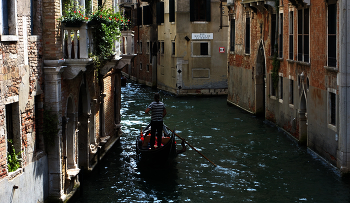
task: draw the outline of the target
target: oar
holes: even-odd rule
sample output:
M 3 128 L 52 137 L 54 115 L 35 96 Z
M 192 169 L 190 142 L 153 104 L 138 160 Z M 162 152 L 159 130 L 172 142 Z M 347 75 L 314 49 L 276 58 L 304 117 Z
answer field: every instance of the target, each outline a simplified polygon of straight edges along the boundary
M 181 137 L 170 129 L 170 128 L 166 126 L 167 129 L 169 130 L 182 140 L 186 142 L 185 143 L 189 146 L 194 150 L 197 152 L 206 159 L 212 164 L 216 167 L 217 165 L 215 164 L 210 160 L 206 157 L 200 152 L 190 144 L 183 138 Z

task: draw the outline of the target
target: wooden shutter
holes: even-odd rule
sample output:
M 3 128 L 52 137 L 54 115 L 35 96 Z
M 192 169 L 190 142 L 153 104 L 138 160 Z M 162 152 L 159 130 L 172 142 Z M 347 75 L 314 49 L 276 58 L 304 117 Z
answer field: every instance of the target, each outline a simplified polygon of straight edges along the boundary
M 156 6 L 157 8 L 157 16 L 156 21 L 157 19 L 157 24 L 160 25 L 162 23 L 164 23 L 164 2 L 158 2 Z
M 137 25 L 142 25 L 142 7 L 138 7 L 137 10 Z
M 152 17 L 153 17 L 150 10 L 150 6 L 144 6 L 143 9 L 143 24 L 146 25 L 151 25 L 152 23 Z
M 175 22 L 175 0 L 169 0 L 169 22 Z
M 3 16 L 2 15 L 3 19 L 3 23 L 2 21 L 3 29 L 3 33 L 1 34 L 7 35 L 9 34 L 9 30 L 8 17 L 8 9 L 7 0 L 2 0 L 3 12 L 2 10 Z

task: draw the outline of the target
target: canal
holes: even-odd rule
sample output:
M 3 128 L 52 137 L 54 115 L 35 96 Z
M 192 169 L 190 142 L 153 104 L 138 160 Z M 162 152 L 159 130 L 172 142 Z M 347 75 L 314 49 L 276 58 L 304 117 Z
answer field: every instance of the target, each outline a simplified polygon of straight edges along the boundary
M 98 170 L 96 168 L 83 182 L 83 195 L 76 194 L 70 202 L 181 202 L 285 202 L 350 202 L 350 184 L 340 177 L 337 171 L 305 148 L 300 146 L 291 138 L 283 132 L 262 119 L 226 104 L 226 97 L 176 97 L 161 91 L 161 99 L 166 105 L 168 113 L 164 121 L 170 128 L 175 129 L 178 135 L 184 138 L 217 166 L 216 167 L 188 146 L 186 152 L 177 156 L 174 162 L 161 166 L 155 166 L 141 167 L 137 165 L 135 153 L 135 141 L 140 132 L 140 128 L 148 124 L 150 117 L 144 114 L 144 110 L 153 99 L 153 94 L 156 90 L 129 82 L 126 87 L 122 87 L 122 121 L 124 133 L 120 140 L 103 159 Z M 181 141 L 177 139 L 178 149 Z

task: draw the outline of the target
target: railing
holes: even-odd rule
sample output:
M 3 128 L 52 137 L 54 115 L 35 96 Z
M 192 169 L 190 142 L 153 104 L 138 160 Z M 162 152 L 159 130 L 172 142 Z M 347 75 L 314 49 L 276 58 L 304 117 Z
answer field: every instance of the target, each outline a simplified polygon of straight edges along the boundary
M 67 59 L 87 59 L 89 54 L 93 49 L 93 43 L 92 39 L 91 28 L 87 27 L 86 23 L 84 23 L 79 27 L 64 27 L 63 30 L 64 35 L 63 46 L 63 50 L 64 58 Z

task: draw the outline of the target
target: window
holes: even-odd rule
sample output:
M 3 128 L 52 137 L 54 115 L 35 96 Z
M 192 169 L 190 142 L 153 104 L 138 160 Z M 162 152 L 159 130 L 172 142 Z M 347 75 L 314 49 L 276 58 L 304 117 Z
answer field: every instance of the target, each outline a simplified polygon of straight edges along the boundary
M 276 34 L 276 14 L 272 14 L 271 17 L 271 36 L 270 34 L 271 38 L 270 40 L 271 42 L 271 56 L 273 56 L 275 52 L 275 42 L 276 38 L 275 40 Z
M 298 10 L 298 54 L 297 59 L 298 61 L 309 62 L 309 9 L 307 8 L 303 9 Z
M 274 84 L 272 75 L 270 75 L 270 95 L 274 97 L 276 96 L 276 92 L 275 85 Z
M 175 41 L 172 41 L 172 55 L 175 55 Z
M 289 59 L 293 60 L 294 59 L 293 54 L 293 38 L 294 40 L 293 36 L 294 32 L 293 30 L 294 26 L 292 25 L 294 25 L 293 20 L 294 13 L 292 10 L 289 14 Z
M 161 41 L 160 44 L 160 54 L 164 54 L 164 41 Z
M 137 43 L 139 44 L 139 53 L 142 53 L 142 42 Z
M 169 0 L 169 22 L 175 22 L 175 0 Z
M 190 20 L 191 22 L 196 21 L 206 21 L 210 22 L 211 20 L 211 0 L 190 0 Z
M 235 49 L 235 19 L 231 19 L 231 25 L 230 29 L 231 27 L 230 34 L 230 51 L 234 52 L 235 51 L 234 47 Z
M 138 26 L 142 25 L 142 7 L 138 7 L 137 10 L 137 25 L 140 25 Z
M 336 90 L 328 88 L 329 95 L 328 102 L 328 123 L 334 126 L 336 125 Z
M 0 1 L 1 7 L 1 20 L 2 18 L 1 27 L 1 35 L 17 35 L 17 12 L 16 14 L 17 8 L 16 10 L 17 4 L 16 6 L 17 1 L 13 0 L 2 0 Z M 0 41 L 18 41 L 18 37 L 2 36 Z
M 157 24 L 160 25 L 162 23 L 164 23 L 164 2 L 158 2 L 156 5 L 157 16 L 156 17 Z
M 337 9 L 336 4 L 332 4 L 328 5 L 328 66 L 332 67 L 336 67 L 337 60 L 336 59 L 337 52 L 336 43 L 337 15 Z
M 21 144 L 20 125 L 19 110 L 19 106 L 18 102 L 14 103 L 5 105 L 6 117 L 6 132 L 7 137 L 6 138 L 8 142 L 7 143 L 7 152 L 12 153 L 14 149 L 16 154 L 18 154 L 21 150 Z
M 153 17 L 151 11 L 150 6 L 144 6 L 143 9 L 143 24 L 146 25 L 151 25 L 153 22 L 152 18 L 153 20 Z
M 140 70 L 142 70 L 142 63 L 140 63 Z
M 246 14 L 246 27 L 245 32 L 246 30 L 245 37 L 245 52 L 246 54 L 250 54 L 250 14 L 248 11 Z
M 192 44 L 192 57 L 206 57 L 210 56 L 210 44 L 209 42 L 197 41 L 193 41 Z
M 279 79 L 279 99 L 282 100 L 283 100 L 283 76 L 280 76 Z
M 278 45 L 279 51 L 279 55 L 278 55 L 281 59 L 283 56 L 283 13 L 280 13 L 279 22 L 279 47 Z
M 150 69 L 149 66 L 151 65 L 147 64 L 146 66 L 146 70 L 148 73 Z
M 149 54 L 150 52 L 150 43 L 151 42 L 147 41 L 146 54 Z
M 291 78 L 290 80 L 289 85 L 289 104 L 294 104 L 294 82 Z

